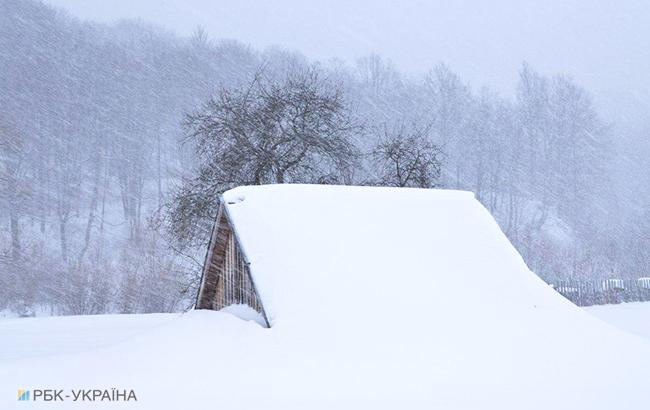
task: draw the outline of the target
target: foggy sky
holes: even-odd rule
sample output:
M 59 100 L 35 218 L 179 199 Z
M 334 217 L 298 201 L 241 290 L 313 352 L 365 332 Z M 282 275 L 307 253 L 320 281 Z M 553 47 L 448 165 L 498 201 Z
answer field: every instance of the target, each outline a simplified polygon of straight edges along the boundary
M 506 95 L 512 94 L 518 70 L 525 59 L 546 74 L 568 73 L 595 95 L 597 104 L 608 118 L 620 122 L 634 122 L 634 118 L 650 105 L 650 2 L 643 0 L 600 1 L 570 0 L 521 1 L 517 0 L 459 1 L 319 0 L 313 1 L 286 0 L 264 1 L 242 0 L 79 0 L 46 0 L 52 4 L 68 9 L 73 15 L 94 21 L 111 22 L 121 18 L 139 18 L 182 34 L 189 34 L 199 25 L 204 26 L 212 38 L 234 38 L 259 48 L 276 45 L 301 51 L 309 57 L 322 60 L 337 58 L 350 61 L 359 56 L 374 52 L 391 59 L 402 71 L 422 73 L 442 60 L 474 87 L 488 86 Z

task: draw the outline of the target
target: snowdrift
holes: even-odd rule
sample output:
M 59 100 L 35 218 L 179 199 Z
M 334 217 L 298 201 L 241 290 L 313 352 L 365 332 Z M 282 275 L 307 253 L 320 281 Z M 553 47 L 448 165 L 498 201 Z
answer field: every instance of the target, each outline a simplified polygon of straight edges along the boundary
M 156 324 L 113 344 L 79 352 L 54 352 L 44 357 L 15 354 L 0 362 L 0 404 L 15 405 L 15 389 L 54 385 L 64 388 L 92 387 L 136 389 L 139 401 L 133 407 L 157 409 L 198 408 L 246 409 L 417 408 L 468 409 L 632 409 L 647 403 L 647 384 L 650 379 L 650 343 L 609 326 L 571 304 L 531 273 L 490 215 L 469 193 L 454 191 L 289 185 L 235 188 L 223 195 L 250 265 L 251 272 L 272 327 L 268 329 L 223 312 L 197 311 Z M 33 333 L 37 322 L 58 319 L 37 319 L 31 323 L 0 324 L 0 348 L 16 351 L 16 335 Z M 51 336 L 36 333 L 20 340 L 29 344 L 47 344 Z

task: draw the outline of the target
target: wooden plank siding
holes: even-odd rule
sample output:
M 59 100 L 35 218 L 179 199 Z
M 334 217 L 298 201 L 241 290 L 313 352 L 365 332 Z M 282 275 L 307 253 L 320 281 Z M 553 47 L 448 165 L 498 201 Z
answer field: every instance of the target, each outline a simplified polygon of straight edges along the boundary
M 268 328 L 269 323 L 251 276 L 249 263 L 243 251 L 230 219 L 227 208 L 221 200 L 204 265 L 201 285 L 197 299 L 196 308 L 201 309 L 220 310 L 227 306 L 235 304 L 245 304 L 262 314 Z

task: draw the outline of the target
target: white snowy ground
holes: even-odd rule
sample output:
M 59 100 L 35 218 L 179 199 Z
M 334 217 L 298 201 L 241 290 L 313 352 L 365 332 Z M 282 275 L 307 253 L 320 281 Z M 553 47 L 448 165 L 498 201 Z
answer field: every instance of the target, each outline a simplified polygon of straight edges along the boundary
M 194 311 L 184 314 L 115 315 L 0 320 L 0 409 L 51 408 L 131 408 L 164 409 L 207 408 L 231 409 L 288 408 L 351 408 L 371 402 L 379 408 L 404 408 L 417 405 L 413 397 L 404 396 L 402 401 L 384 401 L 367 397 L 344 397 L 338 402 L 333 390 L 342 387 L 337 377 L 352 383 L 354 371 L 353 363 L 347 368 L 339 368 L 343 363 L 323 363 L 309 345 L 304 345 L 304 351 L 294 351 L 295 347 L 279 345 L 269 330 L 224 313 L 207 311 Z M 522 407 L 508 400 L 500 400 L 484 387 L 495 385 L 491 380 L 485 380 L 485 386 L 461 383 L 457 398 L 445 393 L 439 381 L 421 384 L 420 388 L 432 389 L 432 398 L 427 402 L 435 408 L 456 409 L 500 409 L 543 408 L 544 397 L 520 397 L 515 390 L 510 393 Z M 68 398 L 64 403 L 38 402 L 24 403 L 16 401 L 16 392 L 18 388 L 93 389 L 112 389 L 134 389 L 139 402 L 74 403 Z M 591 307 L 586 310 L 617 327 L 644 335 L 650 345 L 650 303 Z M 266 397 L 250 389 L 262 380 L 268 387 L 268 391 L 282 392 L 286 397 Z M 492 376 L 498 381 L 511 364 L 497 361 L 493 361 Z M 622 375 L 598 373 L 597 378 L 614 387 Z M 588 409 L 590 405 L 557 406 L 558 400 L 550 409 Z M 552 390 L 547 397 L 567 395 L 566 402 L 571 403 L 571 392 Z M 616 407 L 605 408 L 627 409 L 633 406 L 622 398 Z M 239 374 L 217 375 L 221 370 L 240 368 Z M 409 379 L 414 374 L 402 373 L 395 379 Z M 259 338 L 267 345 L 266 349 L 253 341 Z M 482 352 L 482 343 L 481 339 L 473 341 Z M 536 348 L 544 350 L 543 338 Z M 451 357 L 443 366 L 453 366 Z M 455 377 L 452 367 L 448 367 L 450 377 Z M 285 385 L 288 375 L 292 385 Z M 468 358 L 477 358 L 469 351 Z M 647 380 L 638 380 L 647 387 Z
M 650 340 L 650 302 L 638 302 L 634 303 L 626 303 L 614 305 L 591 306 L 583 308 L 593 315 L 606 322 L 620 329 L 640 336 L 646 339 Z
M 229 211 L 235 222 L 272 327 L 267 329 L 224 312 L 196 311 L 181 315 L 154 315 L 19 319 L 0 322 L 0 408 L 54 408 L 54 403 L 16 401 L 16 389 L 134 389 L 139 402 L 100 403 L 101 407 L 159 409 L 341 409 L 550 410 L 621 410 L 645 408 L 650 377 L 650 341 L 607 324 L 567 301 L 531 273 L 489 214 L 468 192 L 286 185 L 237 189 L 226 193 Z M 65 402 L 60 407 L 91 408 L 99 404 Z

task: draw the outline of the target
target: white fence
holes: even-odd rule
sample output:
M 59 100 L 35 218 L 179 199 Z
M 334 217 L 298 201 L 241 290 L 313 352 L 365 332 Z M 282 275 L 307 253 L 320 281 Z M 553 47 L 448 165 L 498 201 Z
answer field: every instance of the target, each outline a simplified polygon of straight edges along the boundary
M 609 279 L 588 281 L 582 280 L 568 280 L 556 281 L 550 284 L 555 290 L 577 305 L 583 306 L 641 301 L 650 301 L 650 276 L 636 279 L 621 279 L 615 278 Z

